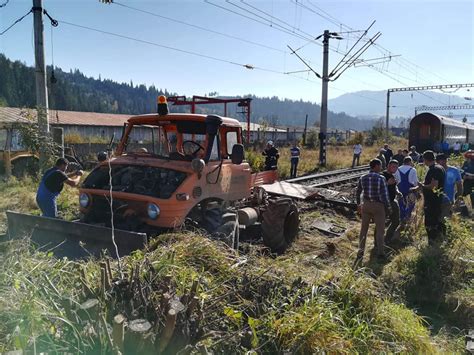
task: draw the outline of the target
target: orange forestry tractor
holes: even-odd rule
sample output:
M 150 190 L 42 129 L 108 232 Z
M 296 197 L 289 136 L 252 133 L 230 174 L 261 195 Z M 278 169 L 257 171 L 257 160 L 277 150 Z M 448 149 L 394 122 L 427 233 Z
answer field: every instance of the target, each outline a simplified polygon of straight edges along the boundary
M 110 246 L 112 231 L 120 254 L 126 253 L 143 245 L 146 238 L 161 231 L 185 227 L 197 228 L 235 248 L 238 248 L 240 233 L 249 230 L 261 237 L 265 245 L 275 252 L 282 252 L 297 237 L 299 226 L 299 214 L 296 204 L 289 198 L 269 196 L 260 185 L 276 182 L 277 171 L 267 171 L 252 174 L 250 166 L 244 159 L 241 124 L 235 119 L 211 115 L 189 114 L 169 114 L 165 96 L 159 96 L 158 101 L 158 114 L 149 114 L 132 117 L 124 127 L 123 134 L 113 156 L 99 164 L 82 183 L 79 193 L 81 220 L 73 222 L 8 212 L 9 228 L 16 235 L 32 229 L 41 235 L 35 239 L 44 244 L 45 240 L 57 243 L 66 238 L 69 245 L 69 253 L 81 253 L 83 249 L 92 250 L 109 249 L 114 256 L 116 251 Z

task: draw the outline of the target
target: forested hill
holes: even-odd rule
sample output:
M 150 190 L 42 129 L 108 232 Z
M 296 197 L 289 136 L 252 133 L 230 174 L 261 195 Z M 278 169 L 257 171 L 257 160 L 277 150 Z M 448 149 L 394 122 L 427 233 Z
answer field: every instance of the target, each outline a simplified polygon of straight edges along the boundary
M 161 94 L 169 96 L 179 94 L 152 86 L 136 85 L 132 82 L 128 83 L 118 83 L 113 80 L 87 77 L 78 70 L 64 72 L 59 68 L 55 68 L 54 75 L 57 80 L 55 84 L 51 84 L 51 67 L 47 67 L 50 108 L 63 110 L 136 114 L 155 112 L 156 106 L 156 97 Z M 258 122 L 263 119 L 272 125 L 295 126 L 304 126 L 305 114 L 309 115 L 308 124 L 313 125 L 319 120 L 320 112 L 320 106 L 309 102 L 292 100 L 275 97 L 267 98 L 248 95 L 253 98 L 252 105 L 252 122 Z M 0 53 L 0 106 L 23 107 L 35 107 L 35 92 L 34 69 L 18 61 L 11 61 Z M 375 121 L 357 119 L 342 113 L 328 112 L 328 124 L 330 128 L 339 129 L 366 129 L 371 127 Z M 199 112 L 222 114 L 222 106 L 198 106 Z M 243 120 L 243 116 L 238 113 L 237 107 L 229 106 L 228 115 Z M 172 112 L 183 112 L 186 107 L 173 107 Z

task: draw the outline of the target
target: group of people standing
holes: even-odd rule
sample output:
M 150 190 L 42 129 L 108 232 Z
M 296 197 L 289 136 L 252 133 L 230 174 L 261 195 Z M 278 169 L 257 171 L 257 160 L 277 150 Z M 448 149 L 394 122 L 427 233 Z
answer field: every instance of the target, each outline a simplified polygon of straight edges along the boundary
M 273 141 L 268 141 L 266 146 L 262 153 L 265 158 L 265 166 L 264 168 L 266 171 L 271 170 L 277 170 L 277 166 L 279 157 L 280 157 L 278 149 L 274 145 Z M 290 149 L 290 162 L 291 166 L 290 171 L 290 178 L 295 178 L 297 175 L 297 171 L 301 152 L 298 146 L 296 140 L 293 145 Z
M 448 157 L 443 153 L 435 155 L 431 150 L 426 151 L 421 155 L 416 151 L 416 147 L 411 147 L 411 152 L 400 150 L 395 156 L 390 156 L 391 151 L 386 144 L 378 156 L 370 161 L 370 172 L 360 178 L 356 192 L 356 197 L 358 208 L 362 221 L 359 237 L 359 249 L 357 257 L 358 261 L 362 260 L 364 254 L 367 234 L 370 222 L 373 220 L 375 224 L 375 247 L 377 256 L 381 259 L 385 258 L 384 246 L 392 240 L 400 226 L 404 227 L 409 221 L 419 195 L 423 194 L 424 208 L 424 222 L 428 237 L 428 241 L 431 245 L 445 233 L 444 218 L 450 215 L 453 206 L 458 198 L 461 202 L 463 196 L 470 196 L 472 206 L 474 206 L 474 151 L 465 152 L 466 161 L 461 169 L 448 165 Z M 419 182 L 415 164 L 422 162 L 428 168 L 423 182 Z M 385 232 L 385 222 L 388 218 L 389 224 Z

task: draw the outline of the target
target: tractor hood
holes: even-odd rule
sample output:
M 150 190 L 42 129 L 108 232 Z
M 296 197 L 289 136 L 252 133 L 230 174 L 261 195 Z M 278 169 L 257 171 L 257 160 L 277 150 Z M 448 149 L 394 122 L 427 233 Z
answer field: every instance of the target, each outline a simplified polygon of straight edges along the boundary
M 162 199 L 168 199 L 184 181 L 188 175 L 186 172 L 158 166 L 151 166 L 144 161 L 141 165 L 137 160 L 136 164 L 131 164 L 129 158 L 122 162 L 117 158 L 112 161 L 110 173 L 108 164 L 101 165 L 95 169 L 90 173 L 82 184 L 82 188 L 86 189 L 109 190 L 120 192 L 149 196 Z M 112 183 L 110 187 L 110 174 Z

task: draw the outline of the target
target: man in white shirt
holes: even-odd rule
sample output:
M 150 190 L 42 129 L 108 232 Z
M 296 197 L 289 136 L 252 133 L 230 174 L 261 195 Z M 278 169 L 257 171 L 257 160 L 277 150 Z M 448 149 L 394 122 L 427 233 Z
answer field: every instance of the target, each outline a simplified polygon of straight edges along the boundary
M 461 150 L 461 145 L 459 141 L 457 141 L 453 146 L 453 151 L 455 155 L 459 155 Z
M 418 186 L 419 181 L 417 175 L 415 168 L 413 168 L 413 159 L 409 156 L 403 160 L 403 165 L 398 168 L 394 175 L 397 182 L 397 186 L 403 197 L 399 200 L 400 210 L 400 218 L 402 222 L 406 222 L 410 217 L 413 209 L 415 205 L 416 197 L 414 193 Z
M 359 166 L 360 156 L 362 152 L 362 145 L 358 143 L 353 147 L 353 155 L 352 168 L 354 168 L 355 164 L 356 159 L 357 161 L 357 166 Z

